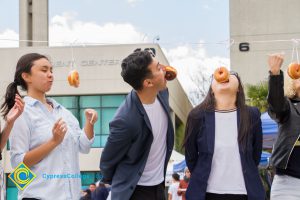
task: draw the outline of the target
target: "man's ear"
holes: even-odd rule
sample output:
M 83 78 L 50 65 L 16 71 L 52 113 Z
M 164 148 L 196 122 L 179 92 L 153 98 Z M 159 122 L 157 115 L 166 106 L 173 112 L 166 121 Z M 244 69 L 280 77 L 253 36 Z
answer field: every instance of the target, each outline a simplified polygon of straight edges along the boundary
M 149 79 L 145 79 L 143 82 L 143 88 L 148 88 L 153 86 L 153 84 L 151 80 Z

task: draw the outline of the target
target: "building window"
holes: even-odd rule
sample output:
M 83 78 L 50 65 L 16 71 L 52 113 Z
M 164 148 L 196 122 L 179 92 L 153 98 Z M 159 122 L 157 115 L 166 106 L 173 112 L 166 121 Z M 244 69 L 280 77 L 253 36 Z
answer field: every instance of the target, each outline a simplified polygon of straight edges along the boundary
M 95 183 L 95 185 L 97 181 L 101 180 L 102 177 L 101 176 L 100 172 L 92 171 L 86 172 L 82 171 L 81 174 L 81 179 L 82 189 L 84 190 L 88 188 L 90 184 Z
M 53 98 L 59 103 L 65 107 L 67 109 L 72 112 L 72 113 L 78 120 L 79 116 L 79 111 L 78 113 L 79 108 L 78 101 L 79 101 L 79 97 L 77 96 L 57 96 L 53 97 L 50 98 Z
M 9 174 L 6 174 L 6 199 L 9 200 L 15 200 L 17 199 L 18 191 L 17 187 L 16 186 L 8 177 Z
M 116 111 L 121 104 L 124 99 L 125 99 L 126 95 L 99 95 L 95 96 L 49 96 L 62 105 L 67 109 L 72 112 L 73 115 L 77 118 L 79 122 L 81 127 L 83 127 L 85 123 L 84 110 L 87 108 L 91 108 L 95 109 L 98 113 L 98 120 L 94 126 L 95 135 L 95 139 L 92 148 L 99 148 L 104 147 L 108 137 L 109 133 L 109 123 L 112 119 Z M 8 141 L 7 146 L 7 150 L 10 150 L 10 146 Z
M 95 135 L 95 139 L 92 147 L 97 148 L 104 147 L 108 137 L 109 133 L 109 123 L 113 118 L 116 111 L 124 99 L 125 99 L 126 95 L 101 95 L 93 96 L 52 96 L 55 100 L 71 111 L 78 120 L 82 128 L 84 126 L 85 122 L 84 110 L 88 108 L 95 109 L 98 113 L 98 120 L 94 126 Z

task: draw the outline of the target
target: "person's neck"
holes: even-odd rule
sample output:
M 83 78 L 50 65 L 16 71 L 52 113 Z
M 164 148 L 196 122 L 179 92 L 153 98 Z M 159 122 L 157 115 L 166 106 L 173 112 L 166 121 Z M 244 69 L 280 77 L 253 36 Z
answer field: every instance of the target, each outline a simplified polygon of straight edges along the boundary
M 216 110 L 229 110 L 236 109 L 236 96 L 231 94 L 222 94 L 218 95 L 215 95 L 216 103 Z
M 38 100 L 44 104 L 45 104 L 47 103 L 45 93 L 42 93 L 38 92 L 28 91 L 27 95 L 33 98 Z
M 142 89 L 144 90 L 140 90 L 136 91 L 139 98 L 143 105 L 144 104 L 152 104 L 154 103 L 158 93 L 156 92 L 151 91 L 153 90 Z

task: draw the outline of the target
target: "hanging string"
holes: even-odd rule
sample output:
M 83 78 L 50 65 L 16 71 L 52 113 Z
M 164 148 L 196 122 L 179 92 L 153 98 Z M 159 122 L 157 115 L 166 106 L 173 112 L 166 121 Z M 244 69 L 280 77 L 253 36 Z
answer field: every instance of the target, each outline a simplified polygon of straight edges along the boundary
M 297 62 L 299 65 L 299 61 L 298 48 L 299 43 L 296 39 L 294 43 L 295 43 L 296 54 L 297 58 Z
M 293 42 L 292 54 L 291 59 L 291 63 L 292 63 L 294 59 L 295 45 Z
M 299 63 L 299 59 L 298 50 L 299 41 L 296 39 L 292 39 L 293 46 L 292 50 L 291 63 L 294 62 L 294 56 L 295 52 L 296 54 L 297 63 Z
M 74 68 L 75 63 L 74 54 L 73 46 L 77 40 L 76 38 L 70 45 L 71 47 L 71 61 L 72 59 L 71 64 L 71 69 L 72 71 L 75 67 Z
M 243 42 L 245 41 L 236 41 L 233 39 L 227 39 L 229 40 L 225 40 L 214 42 L 188 42 L 183 44 L 198 45 L 225 45 L 226 48 L 229 48 L 235 44 L 236 43 Z M 251 43 L 267 43 L 286 42 L 290 42 L 299 43 L 300 41 L 300 39 L 286 39 L 282 40 L 251 40 L 246 42 Z M 34 40 L 23 40 L 7 38 L 0 38 L 0 41 L 12 41 L 23 42 L 42 43 L 47 43 L 50 41 Z M 108 45 L 119 44 L 121 43 L 103 42 L 85 42 L 80 44 L 89 45 Z M 50 42 L 53 44 L 57 44 L 74 45 L 74 42 Z M 158 43 L 160 44 L 173 45 L 176 43 L 160 42 Z M 147 44 L 151 42 L 145 42 L 141 42 Z M 128 43 L 126 44 L 130 44 L 132 43 Z M 135 44 L 137 43 L 133 43 L 131 44 Z M 77 40 L 78 39 L 74 40 L 77 41 Z

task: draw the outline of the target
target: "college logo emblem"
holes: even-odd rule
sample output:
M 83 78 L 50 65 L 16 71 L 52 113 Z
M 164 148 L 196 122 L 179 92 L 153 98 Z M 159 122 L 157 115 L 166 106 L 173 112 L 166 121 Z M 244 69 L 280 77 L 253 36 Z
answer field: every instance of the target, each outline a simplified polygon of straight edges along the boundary
M 36 177 L 36 175 L 22 162 L 21 162 L 8 177 L 11 179 L 20 190 L 24 190 Z

